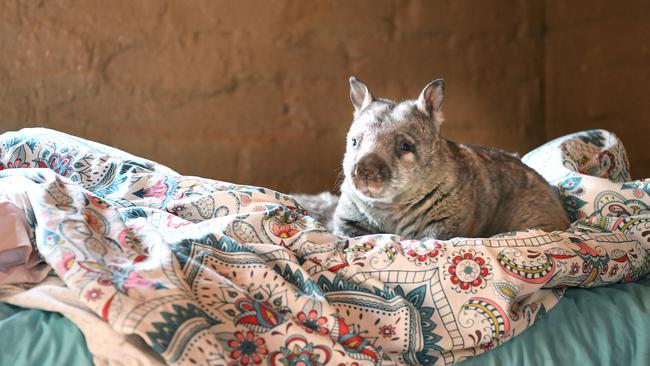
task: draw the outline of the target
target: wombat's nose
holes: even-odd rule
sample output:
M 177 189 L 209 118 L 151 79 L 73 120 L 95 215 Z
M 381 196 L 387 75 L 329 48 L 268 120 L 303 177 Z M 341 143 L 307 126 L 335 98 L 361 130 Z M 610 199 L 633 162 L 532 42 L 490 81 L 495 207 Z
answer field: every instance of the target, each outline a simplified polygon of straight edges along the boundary
M 375 154 L 369 154 L 362 158 L 354 165 L 353 176 L 354 180 L 356 181 L 361 179 L 365 181 L 373 181 L 377 183 L 382 183 L 390 178 L 390 170 L 384 160 Z

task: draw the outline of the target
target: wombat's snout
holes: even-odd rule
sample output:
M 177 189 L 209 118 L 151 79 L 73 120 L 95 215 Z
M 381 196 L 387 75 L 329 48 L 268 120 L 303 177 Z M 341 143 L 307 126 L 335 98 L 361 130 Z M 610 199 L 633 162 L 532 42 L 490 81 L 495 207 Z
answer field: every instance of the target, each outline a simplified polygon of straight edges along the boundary
M 384 160 L 374 153 L 371 153 L 360 159 L 353 167 L 352 178 L 355 188 L 365 194 L 372 196 L 381 192 L 386 181 L 390 179 L 390 169 Z

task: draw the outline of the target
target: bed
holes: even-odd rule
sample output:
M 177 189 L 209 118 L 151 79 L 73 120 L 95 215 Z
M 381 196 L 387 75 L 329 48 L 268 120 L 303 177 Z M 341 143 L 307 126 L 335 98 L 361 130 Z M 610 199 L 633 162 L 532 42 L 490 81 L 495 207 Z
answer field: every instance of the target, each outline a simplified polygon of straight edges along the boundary
M 462 363 L 462 365 L 490 366 L 513 365 L 568 365 L 575 364 L 596 365 L 600 364 L 619 365 L 647 365 L 650 352 L 650 339 L 647 332 L 650 327 L 650 280 L 644 279 L 637 283 L 621 284 L 590 289 L 570 289 L 556 307 L 533 327 L 510 341 L 492 350 Z M 67 365 L 76 366 L 93 365 L 92 356 L 88 350 L 83 335 L 73 323 L 59 313 L 0 304 L 0 334 L 15 341 L 4 344 L 0 352 L 0 364 L 25 365 Z
M 92 365 L 92 359 L 87 347 L 82 333 L 70 320 L 64 317 L 59 313 L 18 307 L 4 303 L 0 303 L 0 333 L 3 339 L 0 355 L 0 364 L 7 365 L 60 365 L 81 366 Z
M 650 229 L 650 181 L 631 181 L 623 144 L 613 134 L 599 129 L 558 138 L 523 157 L 556 187 L 575 224 L 565 232 L 546 233 L 534 229 L 484 238 L 415 241 L 390 235 L 343 238 L 332 235 L 298 206 L 292 197 L 265 188 L 180 176 L 169 168 L 102 145 L 46 129 L 27 129 L 0 135 L 0 193 L 23 213 L 30 246 L 52 270 L 31 283 L 5 283 L 0 289 L 0 298 L 11 311 L 2 322 L 32 311 L 49 317 L 63 313 L 66 326 L 84 335 L 64 346 L 56 345 L 56 336 L 47 337 L 52 347 L 77 347 L 75 362 L 102 364 L 376 365 L 409 364 L 559 364 L 581 362 L 624 364 L 648 364 L 647 272 Z M 24 327 L 18 336 L 46 341 L 33 328 Z

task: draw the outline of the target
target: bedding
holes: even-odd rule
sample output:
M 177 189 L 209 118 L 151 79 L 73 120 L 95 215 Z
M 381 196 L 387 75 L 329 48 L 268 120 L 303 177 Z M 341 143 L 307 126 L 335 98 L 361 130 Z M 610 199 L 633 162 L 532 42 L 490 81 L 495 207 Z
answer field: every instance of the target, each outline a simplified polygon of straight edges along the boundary
M 52 273 L 36 287 L 30 284 L 24 285 L 8 285 L 0 286 L 0 301 L 17 307 L 28 308 L 34 313 L 41 311 L 46 316 L 52 313 L 57 313 L 66 318 L 66 323 L 59 322 L 53 325 L 51 333 L 66 332 L 68 328 L 75 328 L 80 336 L 68 339 L 84 345 L 83 350 L 93 356 L 91 361 L 86 357 L 80 358 L 96 366 L 156 366 L 165 364 L 161 358 L 137 336 L 118 333 L 99 317 L 80 300 L 76 293 L 66 286 L 56 274 Z M 44 349 L 62 342 L 54 337 L 42 337 L 30 327 L 17 327 L 13 330 L 24 339 L 38 337 Z M 68 365 L 64 362 L 60 363 L 53 362 L 42 365 Z M 0 343 L 0 354 L 3 346 L 8 347 L 12 343 Z M 33 360 L 39 355 L 31 355 Z M 63 324 L 65 329 L 59 329 Z
M 554 308 L 533 326 L 508 342 L 490 351 L 461 363 L 462 366 L 542 365 L 619 365 L 638 366 L 650 364 L 650 279 L 645 278 L 635 283 L 622 283 L 604 287 L 568 289 L 563 297 Z
M 38 252 L 32 247 L 28 232 L 26 221 L 20 209 L 9 201 L 0 199 L 0 285 L 4 284 L 32 282 L 37 283 L 43 280 L 49 271 L 48 267 L 39 256 Z M 6 197 L 11 195 L 10 191 L 6 191 L 2 194 Z M 21 199 L 21 196 L 12 196 L 12 199 Z
M 589 289 L 568 289 L 555 308 L 528 330 L 499 347 L 462 363 L 463 366 L 540 365 L 567 365 L 578 364 L 601 365 L 648 365 L 650 357 L 650 279 L 646 278 L 636 283 L 629 283 Z M 0 343 L 0 364 L 9 364 L 8 360 L 17 360 L 15 353 L 23 354 L 26 361 L 17 365 L 45 364 L 34 361 L 34 357 L 43 357 L 31 354 L 33 338 L 45 345 L 40 352 L 49 353 L 61 339 L 60 334 L 65 334 L 68 347 L 74 347 L 74 352 L 62 351 L 63 354 L 75 354 L 74 364 L 70 359 L 57 359 L 47 364 L 52 365 L 157 365 L 161 362 L 151 358 L 143 358 L 125 350 L 124 343 L 120 347 L 120 357 L 110 357 L 110 353 L 102 354 L 89 345 L 93 359 L 88 358 L 82 333 L 77 332 L 71 337 L 71 323 L 66 321 L 48 322 L 46 326 L 57 336 L 43 337 L 18 324 L 0 320 L 0 334 L 13 334 L 12 339 L 20 339 L 18 350 L 13 343 Z M 120 335 L 97 337 L 97 327 L 103 325 L 98 317 L 96 321 L 85 319 L 75 324 L 96 327 L 90 340 L 100 338 L 104 344 Z M 23 305 L 30 308 L 40 308 L 39 303 L 27 301 Z M 0 318 L 5 319 L 6 313 L 0 303 Z M 108 346 L 106 352 L 115 351 L 115 346 Z M 30 314 L 39 314 L 40 310 L 30 309 Z M 14 333 L 3 333 L 2 329 L 12 329 Z M 49 312 L 44 312 L 46 316 L 54 316 Z M 16 310 L 10 314 L 29 309 Z M 69 313 L 64 313 L 65 317 L 70 317 Z M 40 290 L 38 296 L 43 296 Z
M 527 329 L 555 306 L 567 287 L 593 287 L 640 280 L 648 271 L 650 182 L 630 180 L 624 148 L 615 135 L 601 129 L 570 135 L 547 144 L 523 159 L 554 184 L 576 223 L 566 232 L 547 233 L 534 229 L 484 238 L 416 241 L 387 234 L 345 239 L 331 234 L 305 213 L 291 197 L 268 189 L 181 176 L 166 167 L 104 146 L 47 129 L 27 129 L 0 135 L 0 187 L 22 187 L 29 200 L 15 203 L 24 213 L 35 248 L 82 303 L 121 335 L 137 335 L 170 365 L 210 364 L 331 365 L 450 364 L 492 349 Z
M 3 340 L 0 344 L 0 364 L 17 366 L 46 365 L 58 365 L 81 366 L 92 365 L 91 357 L 86 347 L 82 333 L 67 319 L 60 314 L 31 309 L 25 309 L 6 304 L 0 302 L 0 332 Z

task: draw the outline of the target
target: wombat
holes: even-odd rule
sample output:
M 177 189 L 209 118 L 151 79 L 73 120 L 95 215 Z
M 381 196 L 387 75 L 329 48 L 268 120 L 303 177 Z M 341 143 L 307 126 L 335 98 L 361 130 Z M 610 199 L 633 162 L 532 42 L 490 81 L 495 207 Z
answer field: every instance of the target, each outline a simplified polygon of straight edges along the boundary
M 557 195 L 546 181 L 536 172 L 521 162 L 518 158 L 498 149 L 453 142 L 440 136 L 440 127 L 443 120 L 441 109 L 444 93 L 444 81 L 439 79 L 427 84 L 417 99 L 395 102 L 385 99 L 375 99 L 364 84 L 354 77 L 350 77 L 350 97 L 355 110 L 353 122 L 347 136 L 347 146 L 342 166 L 344 178 L 341 188 L 341 196 L 333 217 L 334 232 L 339 235 L 354 236 L 378 233 L 389 233 L 416 239 L 430 238 L 445 239 L 456 237 L 489 237 L 500 233 L 531 228 L 539 228 L 546 231 L 566 229 L 570 223 Z

